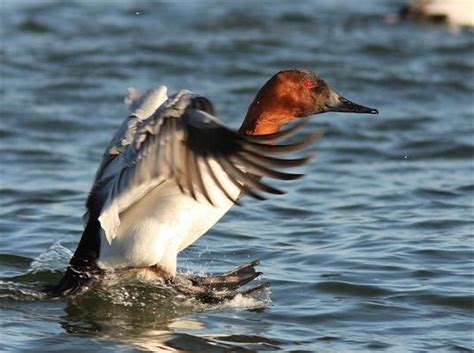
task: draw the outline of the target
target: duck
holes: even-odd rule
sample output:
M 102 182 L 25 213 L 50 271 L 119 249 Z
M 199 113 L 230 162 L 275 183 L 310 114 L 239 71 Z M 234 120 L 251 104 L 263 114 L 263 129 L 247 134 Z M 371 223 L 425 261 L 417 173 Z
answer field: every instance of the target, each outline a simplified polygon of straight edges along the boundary
M 408 5 L 404 6 L 400 9 L 399 14 L 402 19 L 412 19 L 435 23 L 446 23 L 455 27 L 474 27 L 474 0 L 413 0 Z
M 130 112 L 121 124 L 106 148 L 86 202 L 85 227 L 77 247 L 61 280 L 47 291 L 52 298 L 62 298 L 85 291 L 108 273 L 146 269 L 180 292 L 191 295 L 205 302 L 217 302 L 234 297 L 239 293 L 238 289 L 261 274 L 254 268 L 260 263 L 252 261 L 224 274 L 202 276 L 180 274 L 177 270 L 177 255 L 198 240 L 234 205 L 241 205 L 241 200 L 245 195 L 262 201 L 270 194 L 281 194 L 285 192 L 269 184 L 265 179 L 296 180 L 304 174 L 290 173 L 286 169 L 304 165 L 311 160 L 311 155 L 295 158 L 282 158 L 286 155 L 303 150 L 321 135 L 315 131 L 292 143 L 280 143 L 306 125 L 307 117 L 328 112 L 378 114 L 378 110 L 354 103 L 337 93 L 322 79 L 312 71 L 304 69 L 286 69 L 275 74 L 262 86 L 249 106 L 241 127 L 236 131 L 229 128 L 219 119 L 212 103 L 208 98 L 184 89 L 168 97 L 168 87 L 162 86 L 143 92 L 135 88 L 129 89 L 125 102 Z

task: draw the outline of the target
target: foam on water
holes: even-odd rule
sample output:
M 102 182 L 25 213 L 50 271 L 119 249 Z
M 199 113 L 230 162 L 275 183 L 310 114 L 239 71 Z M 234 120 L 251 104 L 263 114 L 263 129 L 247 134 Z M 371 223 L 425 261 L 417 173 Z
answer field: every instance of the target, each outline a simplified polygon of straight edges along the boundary
M 62 271 L 66 268 L 69 261 L 73 254 L 72 251 L 64 246 L 58 241 L 49 247 L 46 251 L 42 253 L 30 263 L 30 272 L 34 274 L 40 272 L 51 272 Z

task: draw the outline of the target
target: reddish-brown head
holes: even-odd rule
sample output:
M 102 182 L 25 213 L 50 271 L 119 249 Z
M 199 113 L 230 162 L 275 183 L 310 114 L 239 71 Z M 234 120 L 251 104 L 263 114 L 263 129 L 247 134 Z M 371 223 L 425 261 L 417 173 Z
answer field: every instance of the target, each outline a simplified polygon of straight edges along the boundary
M 240 133 L 256 135 L 277 132 L 283 125 L 296 118 L 309 116 L 330 111 L 378 114 L 377 110 L 356 104 L 340 96 L 329 87 L 327 83 L 311 71 L 300 69 L 290 69 L 281 71 L 270 79 L 259 91 L 249 107 L 246 117 L 240 129 Z

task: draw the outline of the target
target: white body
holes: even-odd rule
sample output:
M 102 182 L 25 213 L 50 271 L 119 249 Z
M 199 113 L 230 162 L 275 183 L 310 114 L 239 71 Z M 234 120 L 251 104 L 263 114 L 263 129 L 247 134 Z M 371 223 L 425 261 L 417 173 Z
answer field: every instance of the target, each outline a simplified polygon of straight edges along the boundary
M 453 25 L 460 26 L 470 26 L 474 27 L 474 0 L 432 0 L 426 7 L 426 12 L 433 15 L 440 14 L 447 15 L 449 23 Z
M 456 26 L 467 26 L 474 27 L 474 0 L 416 0 L 411 3 L 416 6 L 419 6 L 422 12 L 427 15 L 439 15 L 446 16 L 449 24 Z
M 234 203 L 222 197 L 220 190 L 207 188 L 213 200 L 218 200 L 217 205 L 213 206 L 204 200 L 196 201 L 191 197 L 182 193 L 174 181 L 166 181 L 150 192 L 120 215 L 120 225 L 113 240 L 110 244 L 102 231 L 99 262 L 99 266 L 106 268 L 147 267 L 155 265 L 172 276 L 176 273 L 177 257 L 178 253 L 192 244 L 212 227 L 230 208 Z M 240 191 L 234 185 L 228 185 L 228 188 L 233 188 L 232 196 L 236 199 Z M 209 176 L 202 176 L 205 180 L 209 186 Z

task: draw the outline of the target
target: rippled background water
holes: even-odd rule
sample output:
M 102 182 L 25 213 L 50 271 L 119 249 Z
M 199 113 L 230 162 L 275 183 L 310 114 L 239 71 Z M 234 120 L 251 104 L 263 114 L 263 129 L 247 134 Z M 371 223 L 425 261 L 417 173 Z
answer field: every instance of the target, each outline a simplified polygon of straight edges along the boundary
M 1 1 L 1 237 L 0 262 L 1 350 L 14 352 L 153 351 L 230 352 L 276 351 L 321 352 L 383 351 L 388 352 L 473 352 L 473 197 L 474 37 L 472 31 L 387 20 L 387 15 L 395 13 L 403 1 L 282 1 L 240 2 L 22 1 Z M 311 128 L 323 131 L 326 136 L 311 148 L 319 157 L 303 170 L 308 174 L 303 181 L 286 185 L 289 194 L 261 203 L 248 200 L 244 208 L 234 208 L 215 228 L 180 256 L 180 268 L 200 273 L 224 271 L 252 259 L 260 259 L 264 278 L 272 283 L 272 294 L 261 303 L 241 302 L 210 308 L 179 298 L 160 286 L 121 283 L 65 301 L 52 302 L 41 296 L 41 286 L 58 281 L 80 237 L 84 201 L 105 145 L 127 112 L 122 102 L 126 87 L 148 88 L 167 83 L 172 92 L 185 87 L 210 97 L 224 121 L 236 128 L 258 88 L 276 71 L 290 66 L 315 70 L 346 98 L 381 109 L 379 117 L 328 113 L 312 119 Z

